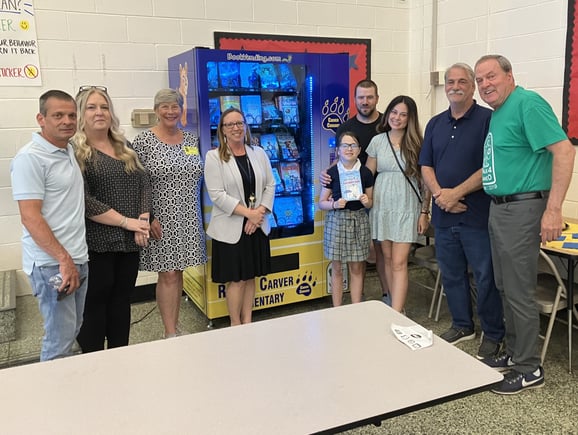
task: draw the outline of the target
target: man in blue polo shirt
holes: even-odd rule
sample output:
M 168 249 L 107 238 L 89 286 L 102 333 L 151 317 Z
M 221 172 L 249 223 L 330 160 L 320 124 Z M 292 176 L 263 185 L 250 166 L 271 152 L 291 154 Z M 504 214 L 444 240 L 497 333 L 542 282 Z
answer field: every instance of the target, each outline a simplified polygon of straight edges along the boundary
M 58 90 L 51 90 L 42 95 L 39 102 L 40 109 L 36 119 L 42 131 L 32 134 L 32 141 L 19 150 L 11 165 L 11 172 L 13 196 L 18 204 L 24 230 L 22 239 L 23 269 L 30 279 L 33 294 L 37 298 L 44 323 L 44 334 L 40 359 L 44 361 L 71 355 L 74 342 L 82 322 L 88 275 L 88 253 L 85 236 L 84 197 L 83 179 L 69 140 L 77 130 L 77 110 L 75 100 L 68 94 Z M 55 285 L 50 279 L 56 276 L 62 279 Z
M 474 71 L 467 64 L 457 63 L 447 69 L 445 75 L 445 92 L 450 104 L 449 109 L 433 117 L 427 125 L 419 161 L 424 181 L 433 196 L 432 224 L 435 228 L 435 246 L 443 284 L 452 318 L 452 326 L 440 337 L 453 344 L 475 338 L 469 275 L 468 269 L 472 271 L 477 289 L 477 312 L 483 333 L 483 337 L 477 356 L 481 359 L 498 355 L 504 334 L 504 328 L 501 299 L 494 281 L 488 226 L 490 199 L 482 189 L 483 147 L 492 111 L 478 105 L 473 98 L 475 87 Z

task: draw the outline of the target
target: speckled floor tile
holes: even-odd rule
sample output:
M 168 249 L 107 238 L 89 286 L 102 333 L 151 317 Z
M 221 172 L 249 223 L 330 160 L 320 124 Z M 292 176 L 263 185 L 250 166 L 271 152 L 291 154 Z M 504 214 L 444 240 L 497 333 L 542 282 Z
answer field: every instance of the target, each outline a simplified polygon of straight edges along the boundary
M 0 343 L 0 367 L 3 365 L 8 363 L 9 357 L 9 348 L 10 344 L 8 342 L 4 343 Z

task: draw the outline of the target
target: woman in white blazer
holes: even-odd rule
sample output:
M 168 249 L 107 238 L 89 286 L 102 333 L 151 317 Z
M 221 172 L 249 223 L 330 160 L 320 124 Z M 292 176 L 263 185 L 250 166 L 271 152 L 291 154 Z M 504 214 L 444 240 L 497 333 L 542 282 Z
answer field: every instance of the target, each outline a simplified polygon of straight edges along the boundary
M 208 152 L 205 158 L 205 182 L 213 207 L 207 233 L 212 239 L 212 265 L 211 276 L 214 283 L 229 283 L 225 291 L 231 326 L 251 322 L 255 288 L 255 277 L 268 274 L 270 270 L 269 221 L 267 215 L 272 210 L 275 192 L 275 184 L 269 159 L 262 148 L 250 146 L 251 138 L 243 113 L 237 109 L 231 108 L 222 113 L 218 128 L 219 147 Z

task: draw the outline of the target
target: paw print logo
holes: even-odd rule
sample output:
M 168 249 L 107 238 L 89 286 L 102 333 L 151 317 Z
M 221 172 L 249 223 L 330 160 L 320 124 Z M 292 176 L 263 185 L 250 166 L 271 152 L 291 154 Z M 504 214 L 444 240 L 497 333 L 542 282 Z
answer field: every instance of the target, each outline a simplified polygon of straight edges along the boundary
M 337 129 L 344 121 L 347 114 L 345 108 L 345 98 L 337 96 L 331 102 L 329 99 L 325 100 L 324 104 L 322 108 L 322 117 L 323 115 L 322 125 L 325 130 L 330 130 L 335 133 Z
M 296 281 L 297 286 L 296 293 L 299 295 L 309 296 L 312 292 L 312 288 L 316 286 L 316 279 L 311 271 L 307 271 L 301 276 L 297 276 Z

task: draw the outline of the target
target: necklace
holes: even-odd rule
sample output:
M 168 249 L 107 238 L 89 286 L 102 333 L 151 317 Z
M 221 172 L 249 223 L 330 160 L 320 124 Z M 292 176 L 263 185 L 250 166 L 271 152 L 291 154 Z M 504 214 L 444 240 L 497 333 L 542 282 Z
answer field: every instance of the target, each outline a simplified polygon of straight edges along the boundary
M 241 156 L 235 156 L 238 166 L 244 176 L 243 178 L 247 178 L 249 182 L 249 188 L 253 191 L 253 180 L 250 161 L 247 154 Z M 255 208 L 255 203 L 256 199 L 254 191 L 249 196 L 249 208 Z

